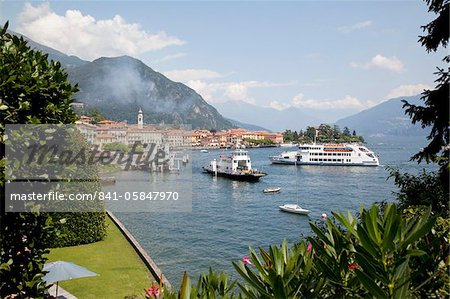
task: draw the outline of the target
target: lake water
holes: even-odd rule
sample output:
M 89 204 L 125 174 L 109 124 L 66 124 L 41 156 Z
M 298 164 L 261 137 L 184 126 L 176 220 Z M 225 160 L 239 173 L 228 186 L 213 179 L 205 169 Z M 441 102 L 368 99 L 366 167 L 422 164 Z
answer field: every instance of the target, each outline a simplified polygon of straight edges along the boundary
M 416 174 L 423 167 L 414 162 L 410 162 L 408 158 L 426 144 L 425 137 L 385 137 L 381 138 L 368 138 L 368 147 L 379 155 L 381 167 L 286 166 L 269 164 L 268 156 L 280 153 L 284 148 L 249 149 L 253 166 L 268 173 L 259 183 L 238 182 L 223 178 L 214 178 L 201 172 L 201 167 L 224 152 L 213 150 L 208 153 L 192 152 L 192 187 L 193 191 L 192 212 L 140 213 L 114 213 L 145 249 L 174 286 L 178 288 L 184 271 L 195 281 L 200 273 L 207 272 L 210 266 L 217 270 L 224 270 L 233 275 L 234 271 L 231 262 L 248 255 L 248 247 L 266 247 L 270 244 L 280 244 L 284 238 L 291 244 L 310 233 L 309 221 L 319 220 L 321 214 L 336 210 L 357 212 L 361 203 L 368 206 L 377 201 L 394 199 L 392 192 L 396 190 L 392 180 L 387 180 L 388 174 L 384 166 L 399 167 L 402 171 Z M 286 203 L 297 203 L 313 212 L 308 216 L 304 216 L 280 212 L 278 206 Z M 134 176 L 146 175 L 141 172 L 127 172 L 116 175 L 118 179 L 122 177 L 132 181 Z M 280 186 L 282 191 L 277 194 L 263 194 L 262 190 L 270 186 Z M 125 191 L 132 191 L 132 185 L 128 185 Z

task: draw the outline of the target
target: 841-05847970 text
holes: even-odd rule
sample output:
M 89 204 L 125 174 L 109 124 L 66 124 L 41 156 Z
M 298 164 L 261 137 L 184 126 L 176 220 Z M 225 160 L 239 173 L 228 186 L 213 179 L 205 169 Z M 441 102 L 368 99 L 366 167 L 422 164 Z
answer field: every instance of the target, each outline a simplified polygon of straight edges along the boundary
M 130 192 L 122 192 L 124 193 L 113 191 L 115 192 L 98 192 L 98 200 L 122 200 L 120 199 L 139 201 L 137 200 L 143 201 L 147 200 L 148 201 L 154 201 L 158 200 L 162 201 L 167 200 L 171 200 L 176 201 L 179 197 L 179 192 L 172 192 L 168 191 L 162 192 L 155 191 L 143 192 L 136 192 L 138 191 Z

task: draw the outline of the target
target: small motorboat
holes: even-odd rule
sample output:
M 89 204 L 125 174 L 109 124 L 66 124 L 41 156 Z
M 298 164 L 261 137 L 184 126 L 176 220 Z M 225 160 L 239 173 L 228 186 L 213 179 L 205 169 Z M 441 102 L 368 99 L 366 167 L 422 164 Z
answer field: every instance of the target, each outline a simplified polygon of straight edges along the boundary
M 276 193 L 280 192 L 281 188 L 279 187 L 271 187 L 269 188 L 265 189 L 264 188 L 263 193 Z
M 310 213 L 311 211 L 303 208 L 296 204 L 286 204 L 282 206 L 279 206 L 280 210 L 287 212 L 299 214 L 306 215 Z
M 207 153 L 210 152 L 206 149 L 201 149 L 200 152 L 203 153 Z

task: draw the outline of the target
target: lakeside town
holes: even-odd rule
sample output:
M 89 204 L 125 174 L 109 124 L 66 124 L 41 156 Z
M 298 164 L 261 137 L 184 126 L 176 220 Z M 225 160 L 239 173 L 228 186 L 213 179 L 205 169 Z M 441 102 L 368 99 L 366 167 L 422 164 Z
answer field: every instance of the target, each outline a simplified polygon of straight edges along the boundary
M 191 130 L 183 128 L 173 128 L 169 126 L 150 124 L 144 124 L 144 114 L 140 109 L 137 115 L 137 124 L 130 124 L 127 122 L 118 122 L 110 120 L 104 120 L 95 122 L 93 118 L 82 114 L 76 124 L 76 126 L 85 137 L 90 144 L 97 145 L 101 148 L 106 144 L 119 143 L 130 145 L 140 142 L 142 144 L 148 143 L 161 144 L 167 144 L 171 149 L 180 148 L 187 148 L 191 147 L 200 149 L 258 147 L 278 146 L 283 143 L 283 134 L 264 131 L 251 131 L 240 128 L 236 128 L 220 131 L 208 130 L 204 129 L 200 130 Z

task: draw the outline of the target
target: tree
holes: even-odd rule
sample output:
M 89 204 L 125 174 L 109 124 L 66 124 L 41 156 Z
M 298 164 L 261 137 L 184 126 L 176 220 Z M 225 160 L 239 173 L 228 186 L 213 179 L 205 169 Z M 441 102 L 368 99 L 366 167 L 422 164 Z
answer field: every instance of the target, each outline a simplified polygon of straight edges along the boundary
M 411 158 L 421 163 L 424 159 L 427 163 L 431 162 L 439 165 L 439 170 L 438 175 L 441 183 L 447 194 L 441 199 L 448 202 L 449 178 L 449 90 L 449 69 L 450 55 L 446 55 L 442 60 L 448 66 L 441 68 L 437 67 L 437 72 L 436 86 L 434 90 L 425 90 L 422 94 L 422 99 L 424 106 L 413 105 L 404 100 L 405 113 L 409 115 L 413 124 L 420 123 L 423 128 L 427 127 L 431 127 L 431 131 L 427 137 L 430 143 Z M 436 19 L 421 27 L 426 34 L 419 37 L 419 42 L 425 47 L 427 52 L 436 52 L 440 46 L 446 48 L 449 37 L 449 0 L 426 0 L 428 7 L 428 11 L 437 15 Z
M 0 126 L 0 155 L 0 256 L 0 297 L 39 298 L 43 297 L 46 287 L 42 280 L 43 275 L 42 270 L 49 241 L 49 237 L 53 235 L 55 231 L 51 216 L 47 214 L 37 212 L 21 213 L 5 213 L 5 124 L 63 124 L 72 123 L 76 120 L 76 116 L 72 111 L 70 106 L 72 94 L 77 91 L 77 87 L 70 84 L 67 79 L 67 74 L 62 68 L 60 62 L 48 61 L 48 55 L 31 49 L 23 38 L 15 36 L 7 32 L 8 21 L 4 26 L 0 28 L 0 108 L 2 119 Z
M 306 137 L 308 137 L 310 141 L 314 141 L 315 139 L 316 133 L 316 129 L 314 127 L 308 126 L 306 130 Z
M 343 135 L 347 137 L 351 136 L 350 135 L 350 131 L 348 127 L 346 125 L 343 130 Z M 356 131 L 355 134 L 356 136 Z
M 333 127 L 333 138 L 337 140 L 338 138 L 339 140 L 341 136 L 341 132 L 339 126 L 335 125 Z

